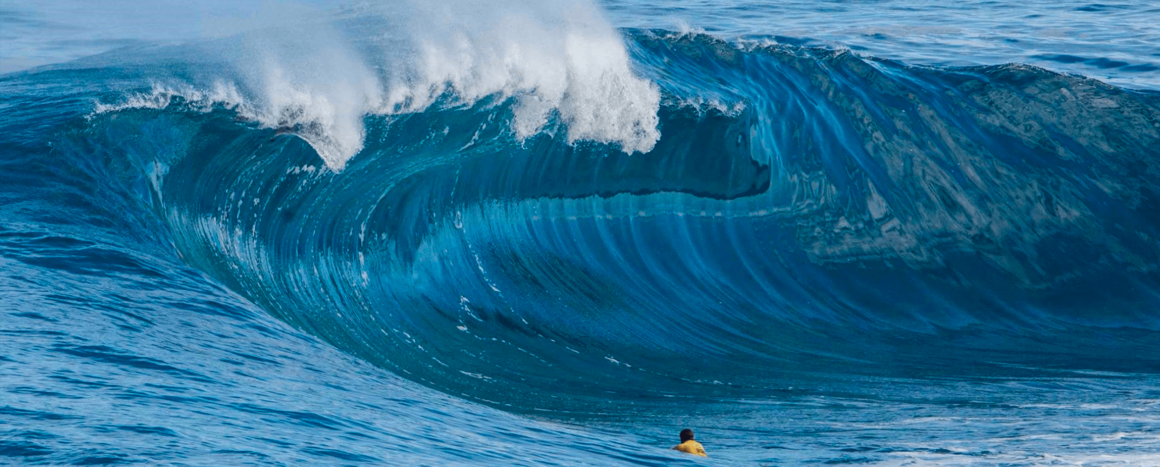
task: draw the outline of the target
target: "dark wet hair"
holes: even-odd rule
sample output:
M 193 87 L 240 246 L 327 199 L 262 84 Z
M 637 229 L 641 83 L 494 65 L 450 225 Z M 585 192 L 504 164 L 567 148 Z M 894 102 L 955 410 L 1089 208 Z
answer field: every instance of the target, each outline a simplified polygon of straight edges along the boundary
M 694 432 L 690 429 L 685 429 L 680 432 L 679 436 L 682 443 L 686 441 L 694 439 Z

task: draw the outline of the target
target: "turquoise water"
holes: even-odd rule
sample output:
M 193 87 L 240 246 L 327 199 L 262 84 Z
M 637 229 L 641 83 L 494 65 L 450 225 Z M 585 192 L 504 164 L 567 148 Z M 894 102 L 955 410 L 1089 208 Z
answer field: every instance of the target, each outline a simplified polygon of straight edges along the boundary
M 0 126 L 0 464 L 313 465 L 794 465 L 813 464 L 1150 465 L 1159 462 L 1160 262 L 1160 104 L 1155 7 L 1143 2 L 1099 5 L 962 1 L 944 8 L 921 2 L 650 3 L 565 1 L 532 5 L 498 2 L 229 5 L 29 3 L 2 7 Z M 711 457 L 697 460 L 669 450 L 683 427 L 694 428 Z

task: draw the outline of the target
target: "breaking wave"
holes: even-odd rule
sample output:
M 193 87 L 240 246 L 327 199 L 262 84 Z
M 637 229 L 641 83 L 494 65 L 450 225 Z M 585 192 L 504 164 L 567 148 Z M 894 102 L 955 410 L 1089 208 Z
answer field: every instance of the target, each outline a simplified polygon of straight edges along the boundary
M 295 60 L 255 45 L 270 57 L 181 71 L 136 91 L 104 98 L 66 153 L 115 152 L 134 162 L 180 256 L 281 319 L 361 358 L 448 393 L 519 410 L 579 411 L 592 398 L 620 403 L 689 393 L 690 382 L 711 395 L 723 385 L 740 392 L 784 387 L 786 371 L 892 371 L 899 365 L 924 365 L 962 373 L 980 356 L 1016 364 L 1035 357 L 1023 351 L 1060 340 L 1052 365 L 1098 360 L 1115 367 L 1117 351 L 1140 343 L 1114 333 L 1129 329 L 1159 330 L 1160 194 L 1160 96 L 1023 65 L 946 69 L 913 66 L 837 51 L 768 43 L 729 43 L 704 34 L 612 30 L 593 9 L 534 9 L 515 17 L 479 10 L 482 26 L 420 31 L 392 47 L 368 34 L 333 39 L 342 47 L 291 46 Z M 343 30 L 371 31 L 401 17 L 360 10 Z M 404 15 L 440 15 L 439 8 L 416 7 Z M 930 345 L 951 350 L 932 358 Z

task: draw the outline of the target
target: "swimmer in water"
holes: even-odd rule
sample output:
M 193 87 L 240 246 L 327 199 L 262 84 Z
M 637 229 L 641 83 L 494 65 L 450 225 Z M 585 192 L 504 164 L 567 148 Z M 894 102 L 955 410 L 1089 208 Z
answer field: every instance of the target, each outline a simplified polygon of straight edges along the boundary
M 708 457 L 702 445 L 698 442 L 694 440 L 694 432 L 690 429 L 684 429 L 679 434 L 681 443 L 673 447 L 672 449 L 686 453 L 706 457 Z

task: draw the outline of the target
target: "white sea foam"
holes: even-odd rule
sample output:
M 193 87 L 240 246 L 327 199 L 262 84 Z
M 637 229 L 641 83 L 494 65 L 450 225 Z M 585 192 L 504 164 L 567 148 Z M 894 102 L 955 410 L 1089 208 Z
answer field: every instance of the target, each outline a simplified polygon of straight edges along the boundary
M 174 103 L 179 98 L 192 108 L 198 110 L 206 111 L 217 105 L 229 108 L 236 108 L 245 101 L 235 86 L 221 81 L 217 81 L 207 88 L 198 88 L 185 83 L 168 83 L 154 82 L 148 92 L 128 94 L 122 101 L 112 103 L 96 102 L 94 107 L 93 114 L 101 114 L 130 109 L 163 109 Z
M 565 1 L 528 4 L 521 2 L 473 2 L 459 0 L 434 4 L 413 4 L 405 19 L 411 30 L 410 74 L 398 75 L 391 84 L 386 112 L 423 110 L 448 92 L 468 105 L 488 96 L 512 97 L 518 101 L 512 128 L 521 140 L 537 133 L 555 110 L 567 126 L 569 141 L 586 140 L 618 144 L 625 152 L 649 151 L 658 139 L 657 120 L 660 93 L 653 84 L 634 75 L 622 38 L 590 1 Z
M 117 104 L 98 104 L 97 113 L 133 108 L 162 108 L 179 96 L 195 107 L 227 106 L 263 126 L 293 132 L 312 145 L 329 168 L 338 171 L 364 146 L 364 116 L 421 112 L 446 98 L 459 105 L 472 105 L 488 97 L 515 102 L 511 131 L 521 141 L 540 132 L 554 114 L 565 124 L 569 143 L 583 140 L 614 144 L 627 153 L 650 151 L 660 136 L 657 128 L 660 93 L 654 84 L 634 75 L 623 39 L 589 0 L 567 0 L 528 5 L 522 2 L 454 0 L 436 3 L 416 0 L 388 5 L 365 4 L 354 10 L 358 16 L 382 18 L 383 30 L 358 38 L 365 45 L 378 40 L 388 46 L 357 48 L 329 22 L 305 21 L 300 26 L 272 28 L 243 35 L 236 48 L 219 53 L 232 70 L 227 78 L 217 77 L 209 88 L 183 84 L 157 85 L 151 92 L 129 97 Z
M 362 149 L 365 132 L 363 116 L 382 106 L 382 86 L 371 65 L 364 60 L 331 24 L 314 22 L 298 24 L 293 27 L 264 30 L 244 37 L 240 48 L 230 53 L 229 59 L 250 99 L 252 114 L 247 116 L 267 127 L 282 129 L 296 133 L 313 146 L 328 167 L 340 171 L 352 156 Z

